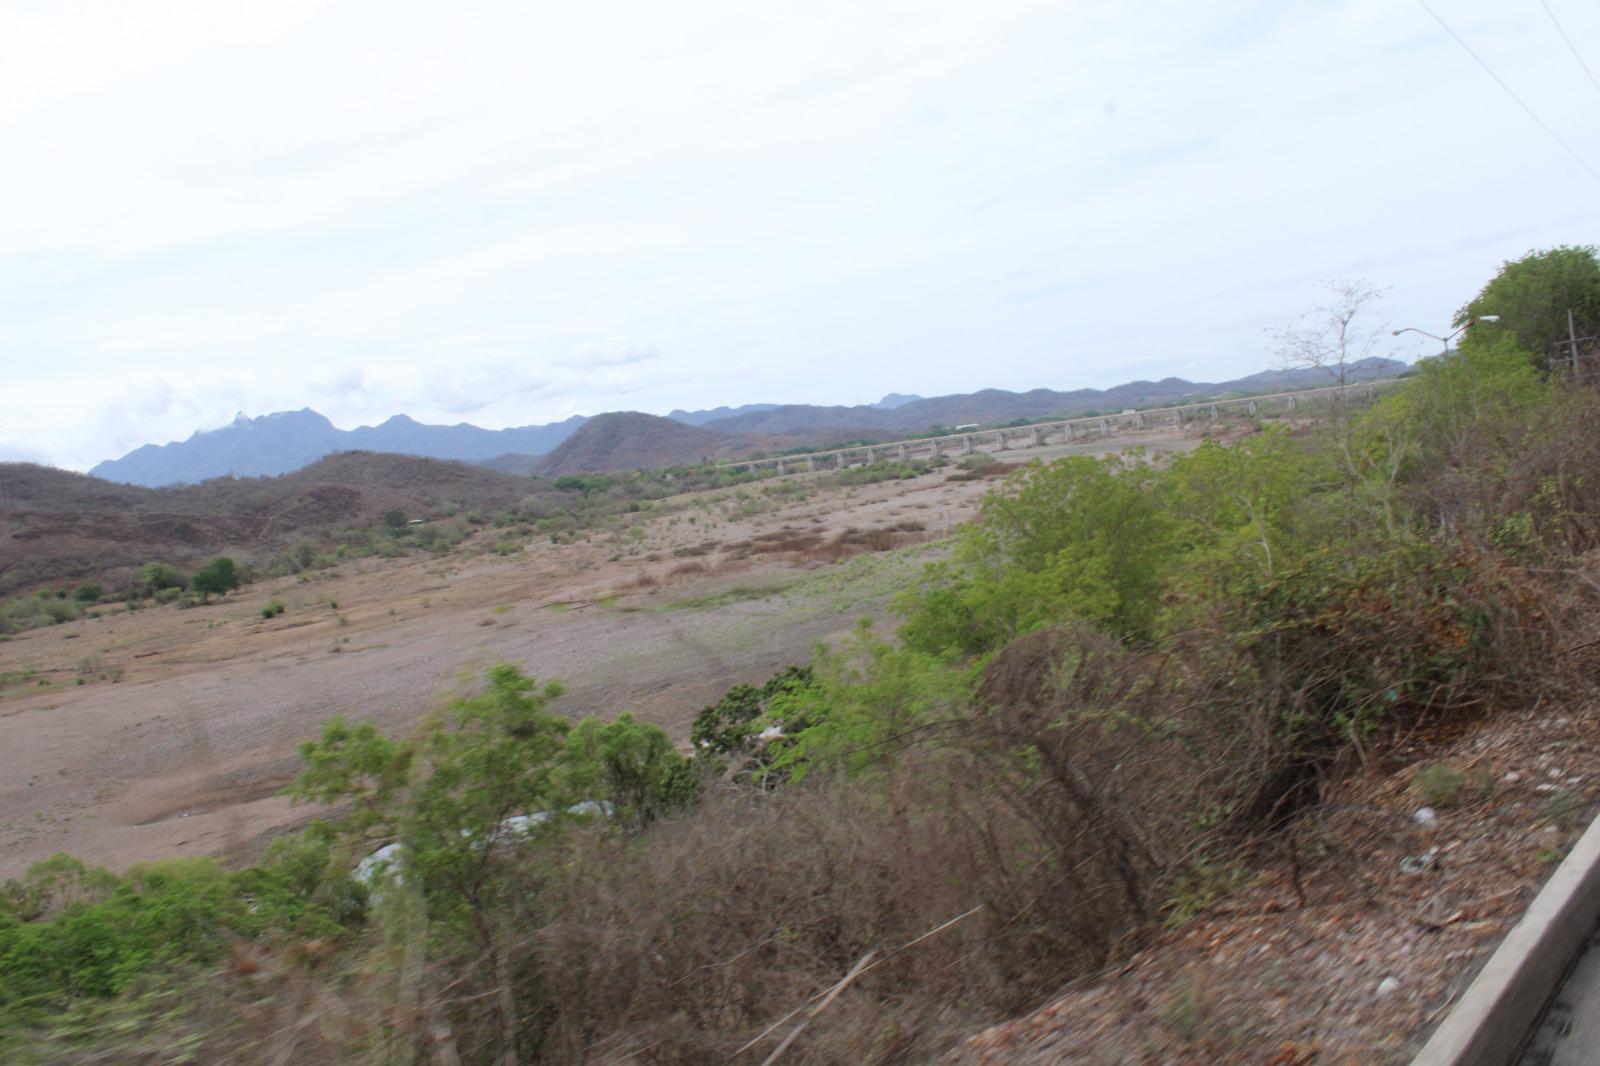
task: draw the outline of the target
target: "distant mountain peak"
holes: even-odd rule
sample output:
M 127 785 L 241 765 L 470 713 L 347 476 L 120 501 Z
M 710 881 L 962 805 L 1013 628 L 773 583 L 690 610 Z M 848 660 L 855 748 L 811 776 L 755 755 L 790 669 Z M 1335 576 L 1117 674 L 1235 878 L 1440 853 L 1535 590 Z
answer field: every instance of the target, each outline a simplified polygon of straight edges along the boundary
M 146 444 L 117 459 L 102 462 L 92 469 L 91 475 L 113 481 L 150 487 L 199 482 L 219 476 L 273 476 L 293 472 L 334 453 L 361 450 L 467 462 L 483 461 L 506 454 L 541 455 L 553 450 L 585 420 L 579 416 L 549 425 L 489 430 L 465 424 L 453 426 L 427 425 L 400 413 L 379 426 L 343 431 L 321 414 L 307 407 L 294 411 L 280 411 L 252 418 L 240 411 L 229 425 L 195 432 L 188 440 L 160 445 Z

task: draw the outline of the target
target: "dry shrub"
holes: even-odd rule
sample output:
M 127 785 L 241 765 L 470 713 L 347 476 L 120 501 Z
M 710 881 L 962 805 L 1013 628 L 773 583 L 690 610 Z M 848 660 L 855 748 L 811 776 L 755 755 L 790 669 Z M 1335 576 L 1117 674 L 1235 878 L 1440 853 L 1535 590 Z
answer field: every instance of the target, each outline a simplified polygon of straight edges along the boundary
M 924 528 L 919 522 L 903 522 L 894 526 L 867 530 L 848 528 L 827 543 L 819 544 L 804 553 L 807 560 L 833 563 L 857 554 L 889 551 L 907 545 L 920 542 L 927 538 L 918 535 Z
M 691 816 L 654 828 L 643 841 L 596 834 L 580 839 L 560 862 L 541 862 L 526 897 L 541 914 L 514 943 L 522 1054 L 551 1062 L 632 1060 L 659 1063 L 727 1061 L 738 1048 L 839 980 L 870 951 L 883 961 L 848 988 L 788 1051 L 786 1062 L 924 1061 L 981 1023 L 1026 1008 L 1070 977 L 1103 966 L 1138 919 L 1096 833 L 1042 835 L 1036 821 L 992 797 L 982 763 L 956 746 L 912 752 L 880 776 L 852 781 L 816 779 L 775 794 L 733 789 L 712 794 Z M 440 985 L 458 982 L 441 1008 L 457 1034 L 478 1034 L 487 1043 L 459 1049 L 467 1061 L 491 1059 L 494 1027 L 476 1016 L 492 998 L 485 974 L 440 972 Z M 793 1024 L 791 1020 L 751 1051 L 764 1058 Z M 895 951 L 951 919 L 982 908 L 897 955 Z
M 1537 412 L 1493 411 L 1467 418 L 1450 433 L 1442 433 L 1403 484 L 1403 497 L 1416 513 L 1446 532 L 1522 552 L 1561 556 L 1592 551 L 1600 542 L 1600 439 L 1592 429 L 1600 420 L 1600 391 L 1578 387 L 1540 405 Z
M 1600 583 L 1516 568 L 1500 557 L 1457 547 L 1433 553 L 1427 563 L 1400 552 L 1384 566 L 1313 570 L 1277 581 L 1242 617 L 1217 617 L 1214 630 L 1188 632 L 1156 648 L 1130 649 L 1083 626 L 1060 626 L 1021 637 L 992 657 L 976 695 L 979 713 L 967 727 L 994 790 L 1061 856 L 1087 844 L 1104 850 L 1132 922 L 1105 917 L 1106 929 L 1135 931 L 1171 901 L 1196 864 L 1265 845 L 1347 767 L 1422 725 L 1445 724 L 1542 697 L 1556 701 L 1591 695 L 1600 669 L 1600 643 L 1587 638 L 1600 618 Z M 1112 885 L 1093 881 L 1076 889 L 1085 899 L 1103 899 Z
M 709 572 L 708 566 L 703 562 L 696 560 L 678 564 L 672 567 L 667 573 L 668 578 L 690 575 L 705 574 Z
M 1193 650 L 1133 651 L 1084 625 L 1052 627 L 1018 639 L 991 659 L 976 695 L 982 714 L 972 722 L 973 743 L 988 754 L 992 788 L 1062 854 L 1083 855 L 1073 869 L 1099 869 L 1104 880 L 1079 886 L 1074 894 L 1091 900 L 1115 894 L 1124 911 L 1100 918 L 1109 949 L 1115 938 L 1137 932 L 1157 917 L 1170 878 L 1220 824 L 1207 824 L 1195 814 L 1221 808 L 1266 763 L 1271 731 L 1263 722 L 1234 721 L 1217 680 L 1230 671 L 1219 659 L 1208 663 Z

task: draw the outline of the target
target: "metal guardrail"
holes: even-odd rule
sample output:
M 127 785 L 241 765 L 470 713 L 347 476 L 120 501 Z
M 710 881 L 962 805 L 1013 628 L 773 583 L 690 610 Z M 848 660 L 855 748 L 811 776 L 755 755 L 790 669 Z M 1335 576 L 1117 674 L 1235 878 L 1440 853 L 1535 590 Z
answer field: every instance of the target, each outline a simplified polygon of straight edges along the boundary
M 1388 378 L 1340 386 L 1247 396 L 1107 415 L 1073 418 L 1023 426 L 1001 427 L 953 434 L 871 444 L 796 455 L 727 461 L 726 468 L 736 471 L 775 467 L 781 474 L 799 470 L 841 469 L 858 463 L 871 464 L 885 458 L 904 460 L 925 453 L 934 459 L 950 451 L 968 455 L 987 439 L 992 441 L 996 450 L 1007 450 L 1009 440 L 1026 439 L 1033 448 L 1045 445 L 1053 434 L 1061 444 L 1108 435 L 1119 430 L 1150 428 L 1164 424 L 1181 426 L 1187 416 L 1216 418 L 1223 409 L 1244 408 L 1253 415 L 1260 405 L 1281 404 L 1293 411 L 1301 401 L 1348 395 L 1375 396 L 1378 390 L 1401 382 L 1405 378 Z

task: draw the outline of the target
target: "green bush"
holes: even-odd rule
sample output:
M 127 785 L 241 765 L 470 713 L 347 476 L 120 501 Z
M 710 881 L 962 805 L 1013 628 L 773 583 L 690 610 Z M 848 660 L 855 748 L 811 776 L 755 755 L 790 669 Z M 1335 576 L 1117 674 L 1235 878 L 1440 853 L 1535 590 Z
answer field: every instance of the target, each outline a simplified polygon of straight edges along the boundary
M 170 564 L 159 562 L 146 563 L 140 572 L 140 584 L 147 594 L 169 589 L 183 590 L 187 588 L 189 580 L 188 575 Z
M 240 586 L 241 580 L 234 560 L 227 556 L 219 556 L 195 572 L 191 580 L 193 590 L 200 593 L 202 602 L 206 602 L 211 594 L 222 595 Z

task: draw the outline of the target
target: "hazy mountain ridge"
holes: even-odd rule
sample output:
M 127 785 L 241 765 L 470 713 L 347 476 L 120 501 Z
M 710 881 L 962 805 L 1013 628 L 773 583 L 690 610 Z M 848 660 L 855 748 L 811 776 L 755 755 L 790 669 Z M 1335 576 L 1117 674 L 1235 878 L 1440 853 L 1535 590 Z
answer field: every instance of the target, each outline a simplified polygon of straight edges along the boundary
M 1073 416 L 1095 411 L 1119 411 L 1127 408 L 1195 402 L 1223 394 L 1279 389 L 1307 389 L 1337 384 L 1326 371 L 1314 369 L 1267 370 L 1241 379 L 1217 383 L 1193 382 L 1172 376 L 1158 381 L 1135 381 L 1103 390 L 1088 388 L 1061 392 L 1042 388 L 1019 393 L 991 388 L 972 393 L 909 399 L 889 408 L 881 404 L 846 406 L 787 405 L 704 422 L 704 428 L 727 433 L 769 433 L 797 435 L 807 443 L 825 443 L 816 439 L 820 431 L 847 437 L 921 432 L 936 426 Z M 1346 367 L 1348 381 L 1357 381 L 1391 376 L 1405 369 L 1406 363 L 1374 356 Z
M 227 427 L 195 432 L 187 441 L 142 446 L 117 459 L 98 463 L 89 473 L 105 480 L 150 487 L 197 483 L 216 477 L 254 477 L 286 474 L 342 451 L 383 452 L 476 463 L 503 473 L 528 474 L 544 468 L 537 458 L 554 452 L 592 418 L 579 415 L 555 423 L 490 430 L 464 423 L 448 426 L 422 423 L 398 414 L 377 425 L 341 431 L 322 415 L 307 408 L 252 418 L 239 417 Z M 892 392 L 876 403 L 859 405 L 755 404 L 690 411 L 676 410 L 661 421 L 726 435 L 767 438 L 760 446 L 823 446 L 847 440 L 893 438 L 966 423 L 997 423 L 1201 400 L 1224 393 L 1317 387 L 1334 383 L 1324 370 L 1271 370 L 1223 383 L 1190 382 L 1179 378 L 1132 382 L 1107 389 L 1005 391 L 993 389 L 928 398 Z M 687 461 L 694 449 L 667 429 L 656 425 L 620 451 L 631 465 L 667 465 Z M 1394 360 L 1371 357 L 1347 368 L 1350 381 L 1395 375 L 1406 366 Z M 660 440 L 662 453 L 652 460 L 639 451 L 639 441 Z
M 108 480 L 151 487 L 176 484 L 194 484 L 211 478 L 271 476 L 292 472 L 329 455 L 350 450 L 404 454 L 436 459 L 479 463 L 506 455 L 544 454 L 557 446 L 588 419 L 579 415 L 557 423 L 490 430 L 464 423 L 451 426 L 423 424 L 405 415 L 396 415 L 376 426 L 363 426 L 347 431 L 338 429 L 324 416 L 308 408 L 251 418 L 241 416 L 221 429 L 198 431 L 185 441 L 141 447 L 118 459 L 98 463 L 89 473 Z

